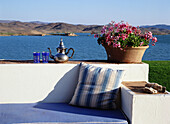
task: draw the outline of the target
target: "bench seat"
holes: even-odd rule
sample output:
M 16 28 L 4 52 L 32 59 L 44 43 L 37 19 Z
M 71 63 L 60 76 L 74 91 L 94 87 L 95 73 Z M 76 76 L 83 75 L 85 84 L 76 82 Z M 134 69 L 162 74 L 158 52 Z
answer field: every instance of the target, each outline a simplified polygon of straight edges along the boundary
M 23 104 L 0 104 L 0 123 L 3 124 L 13 124 L 22 123 L 39 123 L 37 124 L 51 122 L 56 123 L 83 123 L 89 124 L 94 123 L 100 124 L 101 123 L 107 123 L 118 124 L 116 123 L 123 124 L 128 124 L 127 120 L 123 114 L 120 110 L 100 110 L 87 108 L 83 108 L 74 106 L 71 106 L 65 103 L 33 103 L 25 104 L 21 103 Z

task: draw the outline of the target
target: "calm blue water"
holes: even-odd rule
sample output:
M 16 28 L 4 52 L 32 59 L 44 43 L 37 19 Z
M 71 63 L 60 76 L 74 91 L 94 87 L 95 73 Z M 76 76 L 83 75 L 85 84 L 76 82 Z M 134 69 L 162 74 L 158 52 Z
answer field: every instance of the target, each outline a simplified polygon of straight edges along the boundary
M 80 36 L 75 37 L 61 36 L 0 36 L 0 59 L 24 60 L 30 60 L 33 58 L 32 55 L 33 52 L 37 52 L 48 51 L 47 47 L 50 47 L 52 51 L 53 54 L 56 54 L 56 48 L 59 44 L 60 38 L 63 38 L 64 43 L 66 48 L 70 48 L 71 47 L 75 49 L 75 53 L 72 60 L 106 60 L 107 56 L 105 50 L 102 46 L 97 44 L 97 39 L 90 35 L 91 34 L 76 33 Z M 144 55 L 143 60 L 170 60 L 170 35 L 166 35 L 164 36 L 157 36 L 158 40 L 158 42 L 155 47 L 151 46 L 146 50 L 146 51 Z

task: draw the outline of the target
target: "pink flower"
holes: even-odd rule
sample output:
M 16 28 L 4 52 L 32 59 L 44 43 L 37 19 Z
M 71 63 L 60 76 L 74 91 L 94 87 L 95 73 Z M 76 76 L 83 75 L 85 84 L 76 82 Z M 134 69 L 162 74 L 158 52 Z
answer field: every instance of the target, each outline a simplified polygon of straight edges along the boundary
M 141 46 L 145 43 L 143 42 L 141 42 L 140 45 Z
M 112 21 L 108 24 L 112 25 L 116 22 L 114 21 Z
M 126 25 L 126 24 L 123 23 L 122 26 L 124 28 L 128 27 Z
M 110 37 L 111 35 L 109 31 L 106 35 L 106 37 Z
M 102 31 L 101 29 L 101 34 L 105 34 L 106 32 L 107 26 L 103 26 Z
M 108 26 L 103 26 L 103 29 L 106 29 L 107 27 Z
M 121 28 L 120 31 L 123 32 L 124 30 L 124 28 Z
M 117 34 L 120 30 L 118 27 L 116 30 L 116 32 Z
M 130 33 L 132 33 L 132 29 L 128 28 L 127 31 L 128 35 Z
M 153 37 L 152 40 L 153 41 L 156 43 L 157 42 L 157 38 L 155 37 Z
M 115 39 L 115 41 L 119 40 L 119 36 L 116 36 Z
M 128 29 L 129 26 L 128 22 L 126 22 L 126 26 Z
M 113 31 L 113 29 L 115 28 L 111 27 L 110 26 L 109 31 Z
M 111 45 L 111 41 L 108 41 L 107 44 L 110 45 Z
M 118 42 L 117 47 L 121 48 L 119 47 L 121 47 L 120 42 Z
M 148 39 L 152 39 L 152 32 L 149 31 L 147 34 L 148 35 Z
M 111 21 L 112 24 L 116 23 L 114 22 L 116 21 Z
M 119 41 L 119 43 L 115 42 L 113 42 L 113 47 L 117 48 L 118 46 L 120 49 L 121 46 Z
M 139 29 L 137 29 L 136 32 L 139 36 L 141 32 L 141 30 Z
M 146 41 L 148 38 L 148 36 L 145 32 L 144 37 Z
M 136 27 L 132 27 L 132 30 L 136 30 L 137 28 Z
M 109 43 L 107 42 L 111 41 L 111 36 L 109 32 L 107 35 L 106 33 L 106 42 Z
M 98 34 L 94 34 L 94 38 L 98 38 L 99 37 Z
M 115 37 L 113 36 L 109 37 L 111 38 L 111 41 L 115 41 Z
M 101 34 L 105 34 L 106 32 L 105 28 L 104 30 L 103 28 L 101 31 Z
M 122 34 L 121 36 L 122 40 L 125 40 L 127 37 L 127 35 Z
M 116 43 L 113 43 L 113 47 L 117 48 L 117 47 Z
M 114 26 L 114 27 L 118 27 L 119 25 L 119 23 L 115 23 Z

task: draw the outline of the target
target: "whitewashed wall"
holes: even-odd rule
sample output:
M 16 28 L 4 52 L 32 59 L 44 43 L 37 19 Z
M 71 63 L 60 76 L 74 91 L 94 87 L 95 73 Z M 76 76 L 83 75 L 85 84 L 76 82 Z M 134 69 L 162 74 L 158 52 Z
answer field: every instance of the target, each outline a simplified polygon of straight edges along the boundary
M 130 124 L 170 124 L 170 94 L 136 94 L 123 85 L 121 89 L 122 109 L 130 121 Z
M 41 102 L 39 101 L 46 102 L 69 102 L 74 92 L 77 82 L 78 78 L 78 74 L 79 68 L 77 64 L 0 64 L 0 103 L 26 103 Z M 109 67 L 115 69 L 124 69 L 126 70 L 126 74 L 124 78 L 124 81 L 148 81 L 148 64 L 92 64 L 94 65 L 104 67 Z

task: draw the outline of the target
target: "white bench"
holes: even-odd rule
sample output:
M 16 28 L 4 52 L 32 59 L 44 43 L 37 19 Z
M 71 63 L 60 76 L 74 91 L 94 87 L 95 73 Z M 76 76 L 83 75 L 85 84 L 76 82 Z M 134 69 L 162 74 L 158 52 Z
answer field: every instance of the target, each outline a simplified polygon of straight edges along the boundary
M 66 64 L 0 64 L 0 104 L 19 103 L 35 103 L 39 102 L 48 103 L 68 103 L 71 99 L 75 90 L 78 78 L 78 74 L 79 68 L 77 64 L 70 64 L 64 63 Z M 102 64 L 90 63 L 93 65 L 103 67 L 108 67 L 114 69 L 126 69 L 126 74 L 123 81 L 144 81 L 148 82 L 148 76 L 149 68 L 148 64 L 143 63 L 141 64 Z M 134 109 L 138 110 L 138 106 L 136 107 L 134 103 L 134 96 L 136 99 L 136 95 L 132 95 L 130 91 L 122 85 L 122 109 L 129 119 L 132 124 L 139 124 L 137 120 L 140 115 L 137 113 L 134 114 Z M 150 120 L 145 120 L 146 124 L 151 124 Z M 145 107 L 144 103 L 141 104 Z M 139 102 L 137 105 L 141 105 Z M 146 116 L 141 116 L 144 118 Z M 157 117 L 156 115 L 152 117 Z

